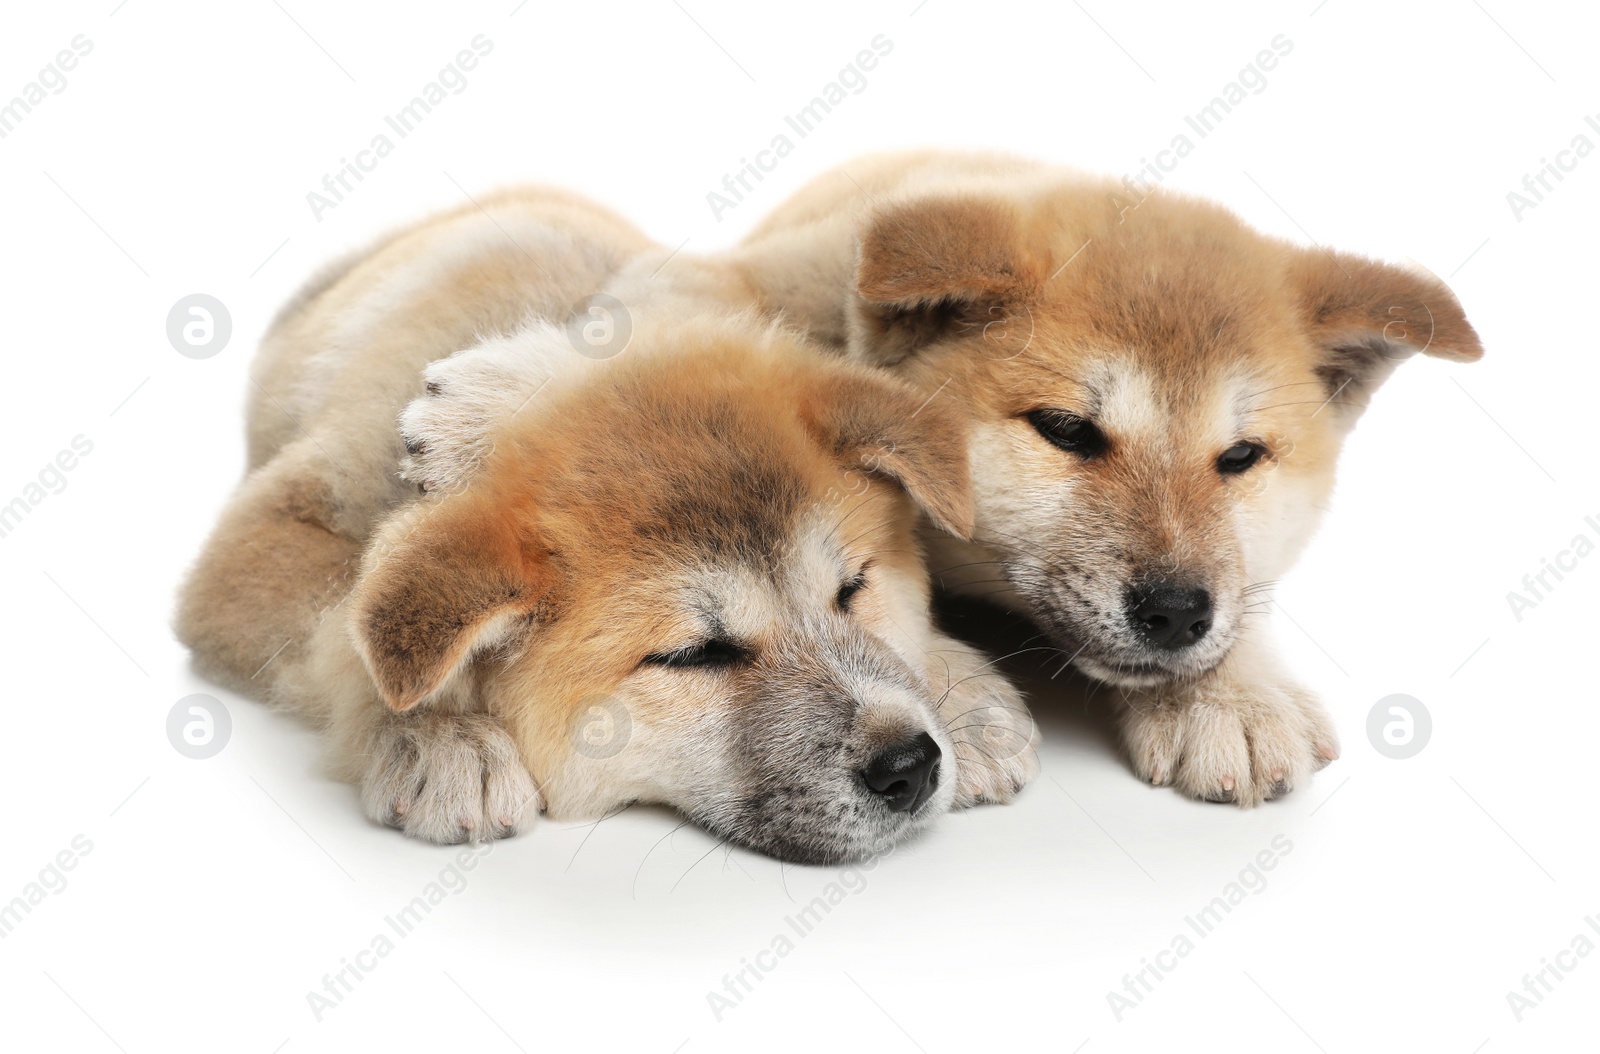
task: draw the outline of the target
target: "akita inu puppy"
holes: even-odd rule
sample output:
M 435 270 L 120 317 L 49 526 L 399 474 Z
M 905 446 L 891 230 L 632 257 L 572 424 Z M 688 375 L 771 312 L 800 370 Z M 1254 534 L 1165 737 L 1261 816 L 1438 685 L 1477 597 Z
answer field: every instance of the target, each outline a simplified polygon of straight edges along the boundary
M 1448 287 L 1428 274 L 1259 235 L 1220 206 L 1008 157 L 928 152 L 868 157 L 818 179 L 769 216 L 732 255 L 765 304 L 857 360 L 880 365 L 970 414 L 976 517 L 970 541 L 926 535 L 939 579 L 953 589 L 995 595 L 1032 617 L 1084 673 L 1119 687 L 1125 742 L 1139 776 L 1202 798 L 1252 805 L 1292 789 L 1338 754 L 1335 730 L 1320 702 L 1288 676 L 1258 640 L 1263 601 L 1307 541 L 1331 486 L 1339 448 L 1374 392 L 1401 360 L 1417 352 L 1462 362 L 1481 357 L 1480 341 Z
M 1034 731 L 1021 698 L 974 649 L 940 635 L 929 618 L 929 585 L 913 529 L 917 510 L 958 535 L 969 530 L 971 502 L 962 419 L 877 372 L 829 358 L 714 293 L 724 279 L 687 265 L 657 278 L 668 253 L 610 214 L 567 195 L 530 190 L 417 225 L 315 283 L 274 323 L 257 360 L 250 417 L 250 471 L 184 587 L 176 628 L 206 670 L 325 724 L 370 817 L 440 843 L 510 835 L 543 808 L 558 818 L 594 818 L 633 801 L 668 803 L 721 837 L 795 861 L 837 861 L 878 851 L 952 806 L 1009 799 L 1035 772 Z M 631 317 L 631 338 L 584 330 L 626 320 L 571 313 L 597 291 L 618 297 Z

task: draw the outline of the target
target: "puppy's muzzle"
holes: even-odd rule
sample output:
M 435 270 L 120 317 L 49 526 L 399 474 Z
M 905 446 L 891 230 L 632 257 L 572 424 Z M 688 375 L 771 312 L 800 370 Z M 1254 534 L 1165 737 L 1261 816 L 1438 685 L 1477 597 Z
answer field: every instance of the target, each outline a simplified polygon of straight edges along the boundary
M 928 800 L 938 786 L 941 750 L 930 734 L 923 732 L 913 738 L 882 751 L 872 758 L 861 773 L 868 788 L 894 812 L 913 812 Z

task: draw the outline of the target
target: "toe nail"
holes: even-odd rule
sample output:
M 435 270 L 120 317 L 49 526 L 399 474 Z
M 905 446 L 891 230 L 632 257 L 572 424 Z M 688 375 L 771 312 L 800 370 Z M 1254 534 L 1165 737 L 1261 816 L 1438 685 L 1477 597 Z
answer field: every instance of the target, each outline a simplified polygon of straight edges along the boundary
M 1222 789 L 1226 791 L 1232 791 L 1235 786 L 1235 779 L 1230 775 L 1225 775 L 1221 780 Z
M 1283 782 L 1285 775 L 1283 768 L 1277 768 L 1272 771 L 1271 777 L 1275 784 Z

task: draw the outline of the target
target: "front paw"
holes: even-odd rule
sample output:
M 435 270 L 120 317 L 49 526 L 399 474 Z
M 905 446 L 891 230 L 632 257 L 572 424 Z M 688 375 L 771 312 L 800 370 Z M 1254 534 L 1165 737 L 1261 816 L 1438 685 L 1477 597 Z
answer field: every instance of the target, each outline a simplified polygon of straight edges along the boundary
M 1191 686 L 1143 691 L 1123 691 L 1122 730 L 1137 775 L 1155 785 L 1173 785 L 1185 794 L 1208 801 L 1231 802 L 1247 808 L 1286 794 L 1309 781 L 1311 774 L 1338 757 L 1338 740 L 1325 709 L 1312 693 L 1290 682 L 1240 685 L 1214 673 Z
M 490 716 L 416 712 L 387 715 L 375 735 L 362 784 L 363 808 L 370 818 L 403 830 L 406 834 L 437 843 L 450 844 L 507 837 L 532 824 L 542 805 L 539 793 L 510 736 L 499 722 Z
M 400 461 L 400 475 L 427 492 L 454 492 L 468 485 L 481 461 L 492 451 L 494 429 L 522 409 L 550 378 L 550 372 L 511 338 L 491 340 L 429 364 L 423 373 L 424 393 L 411 401 L 400 413 L 399 425 L 406 452 Z
M 942 692 L 937 715 L 953 745 L 956 786 L 951 808 L 962 808 L 982 803 L 1007 803 L 1039 774 L 1037 747 L 1041 736 L 1020 692 L 977 651 L 953 641 L 935 654 L 950 665 L 934 662 L 934 689 Z

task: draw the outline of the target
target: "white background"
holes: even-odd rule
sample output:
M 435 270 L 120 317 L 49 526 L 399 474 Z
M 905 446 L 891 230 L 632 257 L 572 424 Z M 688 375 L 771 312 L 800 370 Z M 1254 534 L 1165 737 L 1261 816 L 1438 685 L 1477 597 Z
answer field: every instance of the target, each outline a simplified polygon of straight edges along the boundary
M 94 49 L 0 144 L 5 413 L 0 504 L 13 499 L 80 433 L 94 449 L 0 546 L 9 695 L 0 753 L 0 903 L 17 895 L 80 834 L 93 848 L 0 944 L 0 1044 L 11 1050 L 296 1052 L 391 1049 L 698 1051 L 1079 1049 L 1541 1051 L 1594 1049 L 1600 954 L 1588 957 L 1518 1023 L 1505 998 L 1600 914 L 1592 761 L 1600 726 L 1593 678 L 1600 556 L 1588 558 L 1518 621 L 1506 596 L 1600 517 L 1593 457 L 1598 157 L 1585 157 L 1537 207 L 1515 216 L 1506 195 L 1580 133 L 1600 147 L 1596 15 L 1577 4 L 1364 2 L 1134 5 L 926 1 L 789 6 L 674 0 L 614 6 L 507 0 L 430 5 L 107 1 L 13 7 L 0 36 L 0 100 L 9 97 L 81 32 Z M 492 851 L 453 894 L 319 1022 L 306 999 L 456 856 L 365 823 L 351 788 L 326 780 L 307 730 L 197 679 L 167 627 L 175 586 L 242 470 L 242 408 L 253 347 L 271 313 L 317 264 L 395 224 L 518 179 L 558 182 L 607 201 L 686 253 L 725 247 L 803 181 L 858 152 L 893 146 L 998 146 L 1117 174 L 1137 170 L 1279 33 L 1294 49 L 1169 178 L 1168 185 L 1220 199 L 1267 232 L 1424 264 L 1453 284 L 1489 348 L 1479 365 L 1407 364 L 1379 397 L 1349 446 L 1329 522 L 1280 596 L 1283 646 L 1338 716 L 1345 756 L 1290 799 L 1249 812 L 1189 802 L 1133 779 L 1085 686 L 1041 676 L 1032 695 L 1046 733 L 1042 777 L 1014 806 L 958 814 L 878 866 L 719 1022 L 706 997 L 787 929 L 785 918 L 843 874 L 726 850 L 663 810 L 636 808 L 593 828 L 549 823 Z M 315 220 L 305 197 L 479 33 L 494 43 L 479 68 L 338 206 Z M 715 222 L 705 197 L 880 33 L 894 49 L 744 202 Z M 1280 834 L 1294 847 L 1251 895 L 1118 1022 L 1107 999 Z M 169 307 L 194 291 L 218 296 L 232 313 L 232 343 L 204 362 L 179 356 L 164 334 Z M 1433 739 L 1410 761 L 1387 760 L 1367 741 L 1367 711 L 1391 692 L 1418 697 L 1433 715 Z M 183 758 L 166 740 L 167 711 L 196 690 L 227 702 L 233 738 L 212 760 Z

